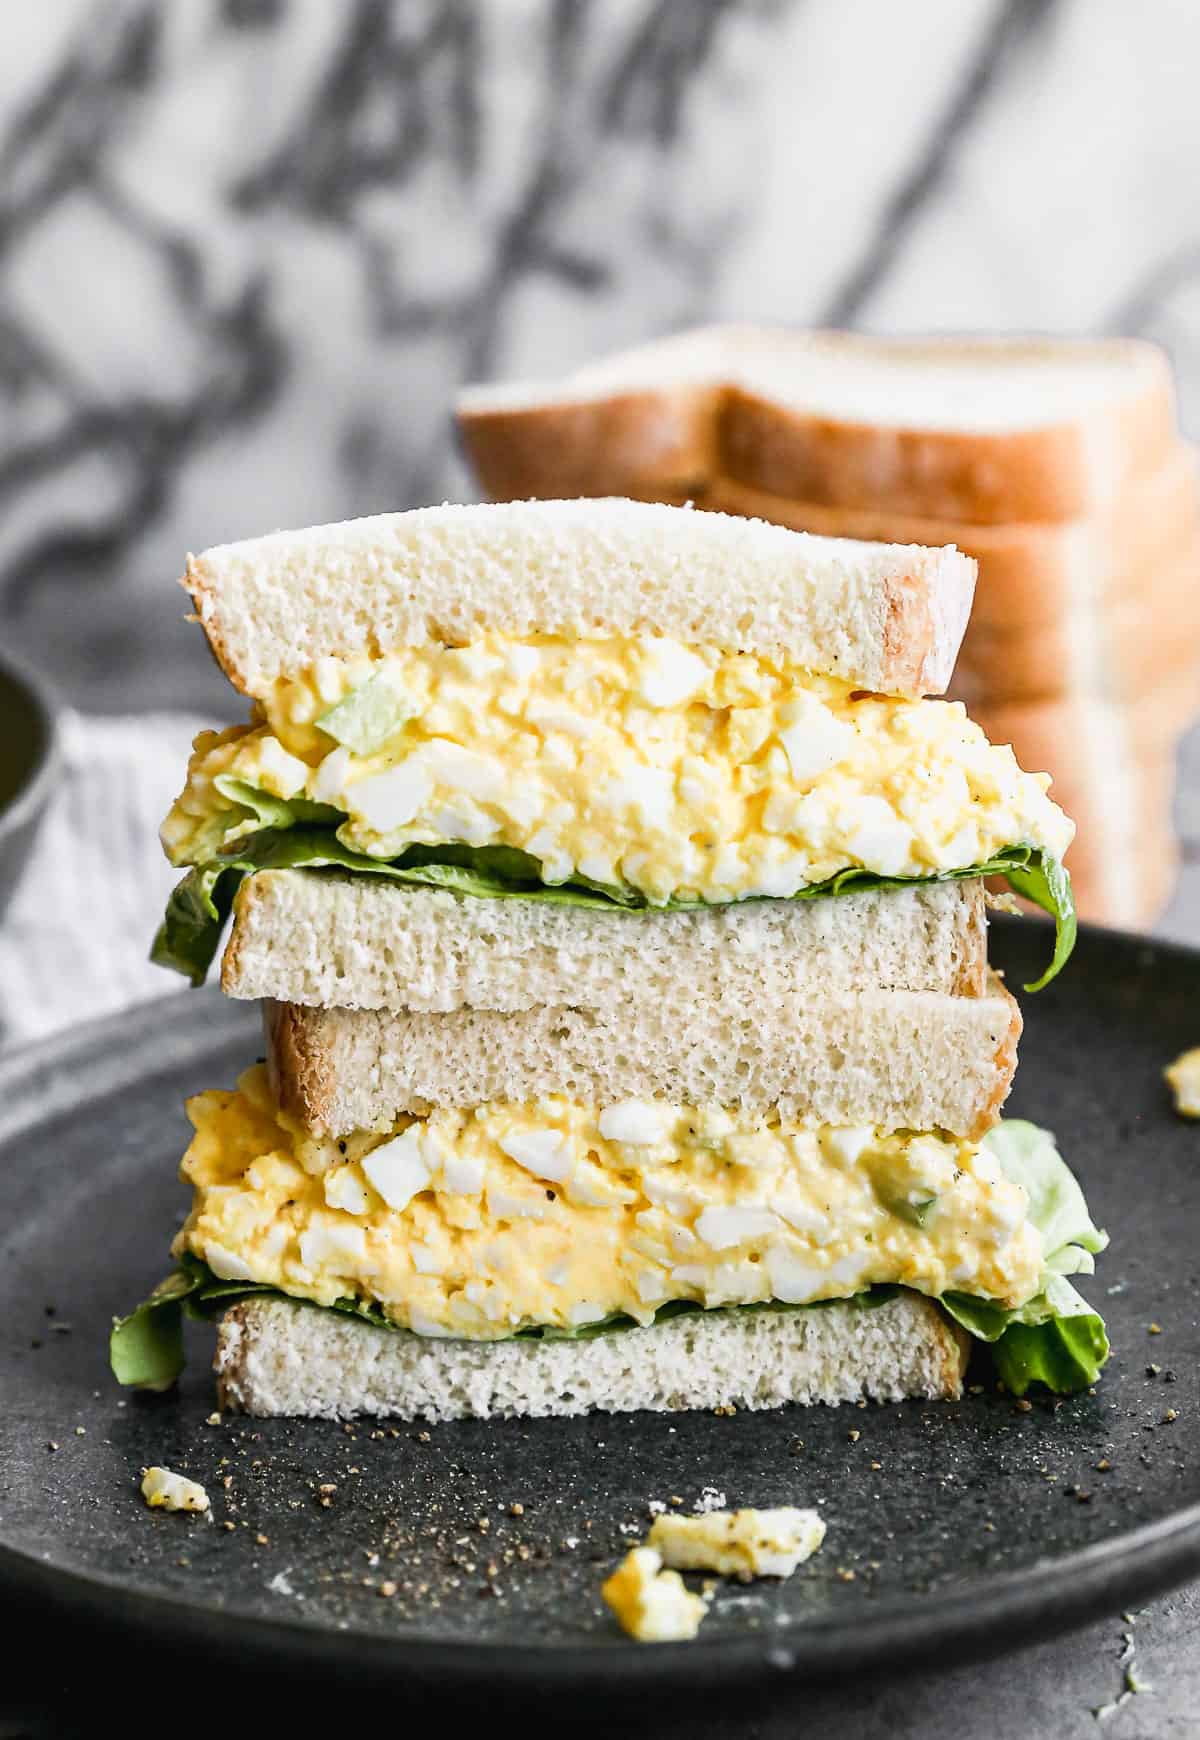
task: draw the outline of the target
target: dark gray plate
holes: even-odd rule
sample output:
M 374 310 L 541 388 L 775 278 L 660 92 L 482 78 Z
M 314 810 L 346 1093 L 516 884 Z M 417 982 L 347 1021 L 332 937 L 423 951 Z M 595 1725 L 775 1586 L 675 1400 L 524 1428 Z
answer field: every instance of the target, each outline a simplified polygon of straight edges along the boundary
M 138 1628 L 140 1637 L 218 1647 L 224 1662 L 322 1666 L 417 1684 L 729 1686 L 993 1651 L 1121 1607 L 1200 1570 L 1200 1443 L 1197 1434 L 1200 1130 L 1173 1117 L 1159 1072 L 1180 1049 L 1200 1041 L 1200 954 L 1087 931 L 1064 979 L 1027 1005 L 1021 1070 L 1011 1109 L 1053 1126 L 1114 1241 L 1090 1290 L 1109 1320 L 1116 1354 L 1097 1393 L 1020 1409 L 990 1386 L 959 1404 L 452 1425 L 431 1428 L 226 1420 L 210 1426 L 209 1331 L 196 1328 L 193 1361 L 177 1396 L 123 1398 L 108 1375 L 104 1342 L 109 1315 L 130 1306 L 167 1267 L 164 1250 L 183 1203 L 174 1168 L 187 1133 L 179 1102 L 186 1091 L 230 1082 L 258 1048 L 253 1013 L 205 993 L 179 998 L 0 1064 L 0 1574 L 10 1594 L 54 1603 L 80 1621 Z M 601 1576 L 646 1524 L 648 1500 L 678 1497 L 690 1508 L 706 1486 L 737 1504 L 817 1503 L 829 1521 L 826 1547 L 787 1584 L 722 1588 L 696 1648 L 635 1647 L 617 1634 L 597 1599 Z M 136 1491 L 140 1469 L 156 1461 L 203 1479 L 214 1499 L 214 1521 L 148 1513 Z M 1016 985 L 1044 955 L 1042 926 L 999 921 L 992 952 Z

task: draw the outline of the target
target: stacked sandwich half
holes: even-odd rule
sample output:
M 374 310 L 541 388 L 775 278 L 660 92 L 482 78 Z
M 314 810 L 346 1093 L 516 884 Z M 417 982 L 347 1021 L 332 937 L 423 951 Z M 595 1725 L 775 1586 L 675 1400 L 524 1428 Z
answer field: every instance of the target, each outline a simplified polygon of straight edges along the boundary
M 1104 1243 L 1051 1139 L 1028 1124 L 996 1122 L 1015 1068 L 1019 1010 L 987 968 L 983 874 L 1001 875 L 1056 915 L 1047 977 L 1068 954 L 1074 926 L 1061 858 L 1073 831 L 1037 777 L 987 742 L 959 705 L 922 698 L 945 688 L 970 606 L 974 565 L 955 551 L 854 544 L 674 507 L 601 501 L 432 509 L 226 546 L 191 562 L 186 582 L 217 659 L 253 705 L 249 725 L 202 735 L 162 837 L 185 873 L 156 944 L 157 958 L 203 980 L 232 906 L 223 989 L 263 1003 L 268 1056 L 231 1090 L 199 1094 L 183 1174 L 195 1192 L 171 1279 L 113 1332 L 114 1368 L 126 1382 L 168 1384 L 181 1364 L 181 1312 L 219 1319 L 217 1371 L 224 1404 L 257 1413 L 524 1414 L 957 1394 L 971 1341 L 989 1342 L 1008 1386 L 1089 1384 L 1107 1351 L 1102 1326 L 1068 1281 Z

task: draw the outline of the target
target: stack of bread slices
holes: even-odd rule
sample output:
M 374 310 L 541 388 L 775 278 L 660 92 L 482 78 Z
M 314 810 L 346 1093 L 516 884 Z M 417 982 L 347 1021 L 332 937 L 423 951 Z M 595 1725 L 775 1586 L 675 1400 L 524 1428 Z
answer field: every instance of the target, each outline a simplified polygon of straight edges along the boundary
M 1081 914 L 1101 922 L 1140 928 L 1151 923 L 1169 900 L 1178 856 L 1171 816 L 1176 742 L 1197 713 L 1200 690 L 1200 563 L 1196 457 L 1177 435 L 1170 368 L 1156 347 L 1132 340 L 888 339 L 743 326 L 704 328 L 618 355 L 548 385 L 511 384 L 467 389 L 459 401 L 459 423 L 468 456 L 493 499 L 621 493 L 737 513 L 827 535 L 933 546 L 955 544 L 979 562 L 977 596 L 952 687 L 993 741 L 1012 744 L 1021 763 L 1051 772 L 1057 797 L 1080 826 L 1069 862 Z

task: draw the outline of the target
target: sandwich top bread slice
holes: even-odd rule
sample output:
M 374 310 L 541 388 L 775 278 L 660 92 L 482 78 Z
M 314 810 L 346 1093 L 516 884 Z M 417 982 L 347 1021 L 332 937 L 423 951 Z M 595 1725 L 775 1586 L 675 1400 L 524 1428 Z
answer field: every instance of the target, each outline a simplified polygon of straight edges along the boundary
M 517 644 L 544 636 L 584 640 L 667 636 L 829 674 L 855 686 L 897 695 L 939 694 L 947 685 L 972 602 L 975 566 L 955 549 L 863 547 L 716 516 L 703 517 L 643 501 L 563 501 L 435 507 L 255 538 L 190 557 L 183 581 L 223 671 L 243 694 L 265 702 L 279 680 L 302 678 L 322 660 L 356 661 L 428 646 L 469 646 L 483 631 Z
M 1132 475 L 1158 465 L 1174 440 L 1174 403 L 1168 364 L 1159 349 L 1137 340 L 891 338 L 749 326 L 719 326 L 692 331 L 623 353 L 550 383 L 508 383 L 467 389 L 458 400 L 459 429 L 469 458 L 488 493 L 496 499 L 620 493 L 701 501 L 716 481 L 726 478 L 792 501 L 989 523 L 1081 519 L 1104 507 Z
M 959 554 L 808 539 L 784 530 L 677 509 L 600 501 L 428 510 L 230 546 L 193 562 L 189 582 L 217 655 L 255 701 L 250 725 L 199 736 L 185 787 L 162 828 L 168 856 L 190 871 L 171 903 L 156 957 L 203 978 L 239 877 L 254 869 L 338 868 L 405 886 L 440 886 L 470 897 L 538 899 L 584 908 L 671 909 L 754 899 L 802 898 L 1000 872 L 1059 918 L 1058 963 L 1070 946 L 1070 888 L 1060 869 L 1072 826 L 1046 795 L 1047 777 L 1023 773 L 1007 749 L 994 750 L 958 706 L 919 698 L 919 689 L 944 683 L 969 605 L 973 571 Z

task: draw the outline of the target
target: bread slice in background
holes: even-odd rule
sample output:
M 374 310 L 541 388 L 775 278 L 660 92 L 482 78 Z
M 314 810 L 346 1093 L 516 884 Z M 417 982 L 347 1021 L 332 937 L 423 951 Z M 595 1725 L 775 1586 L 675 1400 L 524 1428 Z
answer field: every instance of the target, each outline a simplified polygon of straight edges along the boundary
M 261 1416 L 347 1418 L 361 1414 L 436 1421 L 464 1418 L 566 1416 L 598 1411 L 705 1409 L 726 1406 L 756 1410 L 797 1403 L 955 1399 L 961 1394 L 970 1340 L 932 1301 L 906 1291 L 883 1305 L 867 1309 L 839 1302 L 811 1309 L 696 1312 L 586 1340 L 447 1341 L 381 1330 L 341 1313 L 277 1299 L 250 1298 L 229 1309 L 220 1322 L 215 1362 L 220 1408 Z
M 1066 856 L 1080 916 L 1136 930 L 1152 922 L 1168 902 L 1177 871 L 1179 854 L 1172 825 L 1172 799 L 1175 779 L 1174 752 L 1177 737 L 1194 715 L 1200 695 L 1200 676 L 1192 666 L 1132 704 L 1114 704 L 1076 696 L 1028 704 L 973 706 L 972 713 L 994 742 L 1010 743 L 1024 766 L 1035 769 L 1054 765 L 1053 797 L 1077 823 L 1077 834 Z
M 1172 565 L 1195 541 L 1200 525 L 1200 474 L 1195 447 L 1177 442 L 1152 469 L 1132 474 L 1119 494 L 1086 518 L 1047 522 L 1014 521 L 985 525 L 880 508 L 853 509 L 784 498 L 722 477 L 714 481 L 701 505 L 823 535 L 938 546 L 953 542 L 978 561 L 979 572 L 966 645 L 976 631 L 1059 626 L 1085 610 L 1121 600 L 1159 567 Z
M 1080 519 L 1103 510 L 1131 476 L 1159 465 L 1174 440 L 1175 410 L 1170 370 L 1161 350 L 1132 339 L 888 338 L 754 326 L 717 326 L 696 330 L 619 354 L 551 383 L 503 383 L 466 389 L 457 399 L 458 424 L 465 451 L 488 494 L 497 499 L 578 494 L 689 494 L 700 501 L 715 479 L 726 478 L 790 500 L 986 523 Z
M 972 879 L 806 900 L 752 901 L 685 911 L 628 911 L 570 907 L 536 899 L 479 899 L 330 872 L 282 870 L 256 873 L 241 884 L 222 968 L 225 995 L 316 1006 L 446 1012 L 469 1007 L 509 1012 L 549 1005 L 616 1010 L 630 1004 L 703 996 L 741 999 L 748 1008 L 781 996 L 862 990 L 921 990 L 961 996 L 983 995 L 988 970 L 983 885 Z
M 742 994 L 695 998 L 683 986 L 677 995 L 628 1003 L 611 1011 L 544 1006 L 513 1014 L 468 1009 L 439 1015 L 305 1007 L 264 1002 L 270 1080 L 281 1108 L 316 1133 L 340 1136 L 357 1129 L 389 1130 L 400 1116 L 496 1101 L 523 1104 L 555 1093 L 601 1107 L 632 1098 L 658 1098 L 670 1104 L 726 1107 L 755 1117 L 771 1113 L 810 1124 L 868 1124 L 887 1129 L 941 1130 L 976 1139 L 993 1124 L 1012 1082 L 1021 1027 L 1018 1005 L 994 977 L 985 997 L 952 997 L 933 992 L 869 992 L 748 999 Z
M 970 623 L 951 685 L 951 694 L 971 707 L 1076 694 L 1112 701 L 1137 701 L 1189 671 L 1200 672 L 1200 545 L 1195 538 L 1090 608 L 1076 610 L 1052 624 L 996 627 L 986 619 Z
M 190 560 L 183 582 L 225 675 L 245 694 L 263 697 L 278 678 L 299 674 L 321 657 L 365 658 L 407 645 L 468 643 L 484 629 L 517 638 L 541 634 L 597 638 L 652 634 L 754 653 L 843 678 L 860 687 L 897 694 L 941 693 L 949 680 L 973 599 L 975 564 L 954 549 L 899 548 L 810 537 L 725 516 L 627 500 L 567 500 L 437 507 L 278 534 L 214 548 Z

